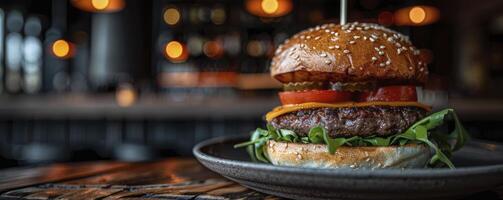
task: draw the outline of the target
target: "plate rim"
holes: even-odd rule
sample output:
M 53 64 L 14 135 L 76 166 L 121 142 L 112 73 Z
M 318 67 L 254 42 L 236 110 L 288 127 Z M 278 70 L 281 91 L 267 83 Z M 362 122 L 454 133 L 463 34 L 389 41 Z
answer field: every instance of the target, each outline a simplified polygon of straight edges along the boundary
M 423 169 L 378 169 L 373 170 L 369 169 L 355 169 L 347 168 L 333 169 L 311 168 L 306 168 L 290 166 L 280 166 L 263 163 L 257 163 L 246 161 L 235 160 L 218 157 L 208 154 L 202 151 L 202 148 L 224 142 L 230 140 L 245 139 L 245 134 L 238 135 L 224 136 L 207 139 L 199 143 L 193 147 L 193 155 L 199 160 L 207 162 L 216 162 L 223 165 L 239 167 L 246 169 L 261 170 L 271 172 L 292 173 L 306 175 L 317 175 L 336 176 L 340 178 L 346 177 L 357 178 L 379 177 L 384 178 L 444 178 L 448 177 L 452 178 L 458 176 L 466 176 L 493 173 L 503 173 L 503 164 L 502 164 L 468 167 L 462 167 L 453 169 L 445 168 L 435 169 L 431 168 Z

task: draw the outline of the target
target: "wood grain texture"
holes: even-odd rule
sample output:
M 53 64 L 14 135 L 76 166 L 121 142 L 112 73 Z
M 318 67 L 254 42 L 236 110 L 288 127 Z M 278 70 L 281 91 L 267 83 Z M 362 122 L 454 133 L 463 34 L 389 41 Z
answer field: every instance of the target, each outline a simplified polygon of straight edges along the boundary
M 36 168 L 16 169 L 5 171 L 0 171 L 0 183 L 8 184 L 9 179 L 28 187 L 17 186 L 17 189 L 10 189 L 0 194 L 0 199 L 122 199 L 200 199 L 204 200 L 217 199 L 278 199 L 278 198 L 253 191 L 221 177 L 203 167 L 193 159 L 170 159 L 156 162 L 144 163 L 111 163 L 108 167 L 102 163 L 89 164 L 78 164 L 56 165 Z M 42 176 L 46 171 L 59 172 Z M 16 174 L 21 175 L 20 178 L 14 178 Z

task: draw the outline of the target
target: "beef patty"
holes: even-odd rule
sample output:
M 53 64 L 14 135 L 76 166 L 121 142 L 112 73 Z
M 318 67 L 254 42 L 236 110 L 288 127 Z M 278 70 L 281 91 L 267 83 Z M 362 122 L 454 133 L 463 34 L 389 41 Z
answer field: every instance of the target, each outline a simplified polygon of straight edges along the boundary
M 380 106 L 370 106 L 368 107 L 329 108 L 317 108 L 300 110 L 284 114 L 273 119 L 270 124 L 276 128 L 286 129 L 294 131 L 300 136 L 306 136 L 311 128 L 320 125 L 326 129 L 331 137 L 372 136 L 372 135 L 381 136 L 387 136 L 403 132 L 417 121 L 423 118 L 427 112 L 424 109 L 417 107 L 410 106 L 406 107 Z

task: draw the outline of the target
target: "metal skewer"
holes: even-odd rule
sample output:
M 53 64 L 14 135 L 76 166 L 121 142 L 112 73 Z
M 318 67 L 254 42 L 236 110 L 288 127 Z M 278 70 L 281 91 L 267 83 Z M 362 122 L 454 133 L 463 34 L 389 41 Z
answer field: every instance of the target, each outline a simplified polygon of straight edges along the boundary
M 347 18 L 347 0 L 340 0 L 340 24 L 342 25 L 346 24 Z

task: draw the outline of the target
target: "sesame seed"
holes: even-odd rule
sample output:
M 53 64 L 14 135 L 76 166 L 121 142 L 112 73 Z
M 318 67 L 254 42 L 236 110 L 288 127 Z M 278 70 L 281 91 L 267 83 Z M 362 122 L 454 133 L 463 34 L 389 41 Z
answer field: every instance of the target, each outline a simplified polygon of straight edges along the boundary
M 327 57 L 327 54 L 325 53 L 321 53 L 320 56 L 323 57 Z
M 370 38 L 368 39 L 372 42 L 375 42 L 375 39 L 374 38 Z
M 370 27 L 366 26 L 365 25 L 364 30 L 369 30 L 369 28 Z
M 306 39 L 311 39 L 311 36 L 307 36 Z
M 399 54 L 400 55 L 402 51 L 400 50 L 402 49 L 397 49 L 397 54 Z
M 341 47 L 338 45 L 333 46 L 337 49 L 339 49 Z
M 350 44 L 354 44 L 356 42 L 354 41 L 349 41 Z
M 376 36 L 377 35 L 371 34 L 371 37 L 375 39 L 379 38 Z
M 318 27 L 317 25 L 315 28 L 316 31 L 320 29 L 319 25 Z
M 386 39 L 387 35 L 386 32 L 385 34 L 384 32 L 383 35 Z
M 336 31 L 334 35 L 336 36 L 339 36 L 339 33 L 337 32 Z
M 330 29 L 325 29 L 325 32 L 328 33 L 330 32 Z
M 380 63 L 379 65 L 380 67 L 384 67 L 385 65 L 385 63 Z
M 375 50 L 379 52 L 381 50 L 379 48 L 375 47 L 374 48 Z
M 365 36 L 364 35 L 363 40 L 367 40 L 367 37 Z
M 409 67 L 409 70 L 413 70 L 413 68 L 411 67 Z
M 303 48 L 305 47 L 305 44 L 301 44 L 300 47 Z
M 347 30 L 345 32 L 347 33 L 351 33 L 351 29 Z
M 383 54 L 384 56 L 384 52 L 383 51 L 379 51 L 378 54 L 382 56 Z
M 372 59 L 372 61 L 376 61 L 377 59 L 378 58 L 373 56 Z
M 419 70 L 420 72 L 424 71 L 424 68 L 421 67 Z
M 386 46 L 382 45 L 378 48 L 383 49 L 385 49 L 385 47 Z
M 355 39 L 359 39 L 361 37 L 356 35 L 352 37 Z
M 336 47 L 332 46 L 327 47 L 332 50 L 335 49 L 335 48 Z
M 346 49 L 342 51 L 344 52 L 343 53 L 347 54 L 351 52 L 350 51 Z
M 386 40 L 389 42 L 393 42 L 395 40 L 391 37 L 390 37 Z
M 360 68 L 358 69 L 362 71 L 364 69 L 362 67 L 358 67 Z
M 305 36 L 303 35 L 300 36 L 301 39 L 305 39 Z
M 386 63 L 386 65 L 390 65 L 391 64 L 391 60 L 387 60 Z
M 396 41 L 395 46 L 400 47 L 401 47 L 401 44 L 397 42 Z
M 325 62 L 324 60 L 325 64 L 330 64 L 332 62 L 329 60 L 325 60 Z
M 355 28 L 358 30 L 362 30 L 362 28 L 360 27 Z
M 318 36 L 314 38 L 316 39 L 314 40 L 319 40 L 320 38 L 320 36 Z

